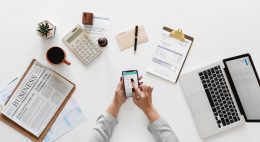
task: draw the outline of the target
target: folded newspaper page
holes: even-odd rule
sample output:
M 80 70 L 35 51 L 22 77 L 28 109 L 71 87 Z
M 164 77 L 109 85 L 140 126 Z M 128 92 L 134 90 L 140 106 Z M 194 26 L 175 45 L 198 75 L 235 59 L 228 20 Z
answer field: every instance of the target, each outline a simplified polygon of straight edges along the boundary
M 37 137 L 39 137 L 59 108 L 74 86 L 73 84 L 52 70 L 40 64 L 39 62 L 35 61 L 32 66 L 22 80 L 13 93 L 11 97 L 4 108 L 2 113 L 7 117 Z

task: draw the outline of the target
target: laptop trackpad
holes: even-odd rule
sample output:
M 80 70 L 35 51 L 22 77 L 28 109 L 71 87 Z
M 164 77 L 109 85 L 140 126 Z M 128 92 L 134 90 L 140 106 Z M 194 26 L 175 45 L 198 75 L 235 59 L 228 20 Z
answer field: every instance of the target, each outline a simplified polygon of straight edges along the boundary
M 204 92 L 202 92 L 204 91 L 193 94 L 189 96 L 188 95 L 187 101 L 189 102 L 190 108 L 193 111 L 190 111 L 194 114 L 192 115 L 197 115 L 203 113 L 209 112 L 209 104 Z

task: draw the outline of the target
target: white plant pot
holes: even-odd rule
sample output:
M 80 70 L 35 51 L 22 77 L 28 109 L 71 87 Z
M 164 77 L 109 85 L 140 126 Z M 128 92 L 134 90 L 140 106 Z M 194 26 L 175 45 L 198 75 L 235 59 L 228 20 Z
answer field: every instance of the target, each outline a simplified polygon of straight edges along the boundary
M 37 31 L 39 28 L 39 24 L 43 23 L 45 25 L 47 22 L 49 25 L 49 29 L 53 29 L 49 31 L 47 35 L 47 36 L 41 34 L 40 32 L 36 31 L 39 36 L 46 39 L 53 37 L 55 34 L 56 28 L 57 27 L 50 22 L 51 21 L 45 20 L 45 21 L 38 23 L 37 27 Z

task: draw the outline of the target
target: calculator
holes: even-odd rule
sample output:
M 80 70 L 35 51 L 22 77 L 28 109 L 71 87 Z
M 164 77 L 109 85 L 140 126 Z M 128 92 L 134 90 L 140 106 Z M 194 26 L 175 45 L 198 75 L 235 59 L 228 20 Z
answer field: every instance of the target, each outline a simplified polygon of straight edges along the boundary
M 103 51 L 101 47 L 100 47 L 89 37 L 87 32 L 79 25 L 76 25 L 76 27 L 66 35 L 63 39 L 63 40 L 68 47 L 78 56 L 85 65 L 87 65 L 99 55 Z

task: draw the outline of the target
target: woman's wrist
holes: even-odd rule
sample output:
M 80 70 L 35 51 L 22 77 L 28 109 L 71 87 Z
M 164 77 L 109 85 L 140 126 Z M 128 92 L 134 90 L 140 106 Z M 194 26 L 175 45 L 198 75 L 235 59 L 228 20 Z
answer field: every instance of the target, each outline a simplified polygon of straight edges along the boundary
M 109 106 L 107 109 L 107 112 L 111 114 L 112 116 L 117 117 L 118 114 L 122 104 L 119 103 L 114 100 Z
M 151 123 L 160 118 L 160 115 L 159 114 L 154 107 L 150 107 L 152 108 L 149 108 L 145 110 L 144 111 L 145 115 L 146 115 L 150 122 Z

